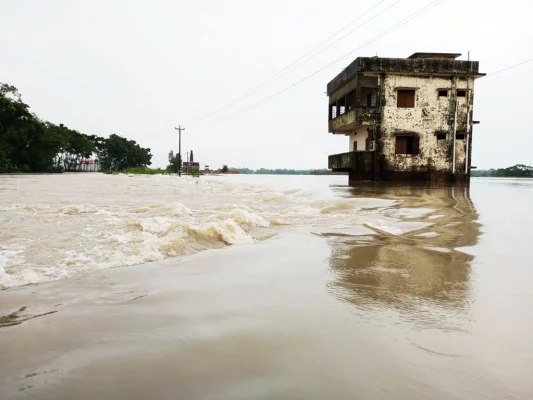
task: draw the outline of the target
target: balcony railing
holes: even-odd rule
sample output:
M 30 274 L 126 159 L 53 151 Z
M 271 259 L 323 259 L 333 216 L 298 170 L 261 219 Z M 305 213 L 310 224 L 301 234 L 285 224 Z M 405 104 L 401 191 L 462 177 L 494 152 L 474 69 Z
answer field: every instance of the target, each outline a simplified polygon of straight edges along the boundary
M 374 157 L 374 151 L 354 151 L 352 152 L 330 155 L 328 159 L 328 168 L 334 171 L 342 171 L 347 172 L 352 171 L 369 172 L 373 171 Z
M 348 130 L 354 129 L 358 126 L 369 125 L 374 125 L 376 121 L 377 112 L 375 107 L 358 107 L 337 116 L 333 119 L 329 121 L 328 127 L 330 132 L 342 132 Z

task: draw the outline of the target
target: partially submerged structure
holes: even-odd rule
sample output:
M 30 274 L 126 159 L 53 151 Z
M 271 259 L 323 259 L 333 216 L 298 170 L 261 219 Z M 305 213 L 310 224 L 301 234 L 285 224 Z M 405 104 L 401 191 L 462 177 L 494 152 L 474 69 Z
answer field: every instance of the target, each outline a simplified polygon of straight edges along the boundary
M 327 85 L 327 94 L 329 98 L 329 132 L 349 137 L 349 152 L 329 156 L 328 167 L 334 171 L 349 172 L 349 182 L 364 180 L 410 180 L 468 182 L 470 177 L 472 140 L 474 85 L 475 79 L 485 75 L 479 72 L 479 62 L 456 60 L 461 54 L 438 53 L 416 53 L 407 58 L 360 57 L 356 59 Z
M 189 152 L 187 152 L 187 161 L 183 163 L 183 172 L 186 174 L 199 174 L 200 172 L 200 163 L 198 162 L 194 162 L 194 158 L 193 151 L 192 149 L 190 152 L 190 158 L 189 156 Z

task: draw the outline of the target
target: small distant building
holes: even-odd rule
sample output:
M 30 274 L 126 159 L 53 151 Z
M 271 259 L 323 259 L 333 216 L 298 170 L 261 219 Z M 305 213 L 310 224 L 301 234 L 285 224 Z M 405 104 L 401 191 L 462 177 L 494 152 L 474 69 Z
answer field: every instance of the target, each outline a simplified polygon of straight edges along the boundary
M 184 162 L 183 163 L 183 169 L 184 173 L 188 174 L 191 173 L 199 173 L 200 171 L 200 163 L 198 162 L 194 162 L 194 159 L 193 152 L 191 149 L 190 154 L 190 158 L 188 155 L 188 161 Z
M 199 173 L 200 171 L 200 163 L 198 162 L 184 162 L 183 165 L 183 169 L 184 173 L 188 174 L 189 173 Z
M 203 170 L 200 170 L 200 173 L 203 174 L 209 174 L 217 172 L 215 171 L 210 169 L 209 165 L 205 165 Z
M 98 159 L 86 158 L 77 158 L 71 157 L 69 158 L 63 158 L 58 161 L 58 166 L 63 168 L 64 171 L 71 172 L 99 172 L 101 169 L 101 167 Z
M 486 75 L 479 72 L 479 62 L 456 60 L 461 54 L 437 53 L 416 53 L 407 58 L 358 57 L 326 86 L 329 99 L 328 123 L 329 133 L 348 137 L 349 152 L 329 156 L 328 167 L 335 172 L 349 172 L 349 182 L 365 180 L 410 180 L 468 182 L 470 177 L 472 146 L 473 106 L 475 79 Z
M 97 159 L 80 159 L 78 162 L 79 165 L 78 168 L 79 171 L 88 172 L 96 172 L 100 171 L 100 167 L 99 163 Z

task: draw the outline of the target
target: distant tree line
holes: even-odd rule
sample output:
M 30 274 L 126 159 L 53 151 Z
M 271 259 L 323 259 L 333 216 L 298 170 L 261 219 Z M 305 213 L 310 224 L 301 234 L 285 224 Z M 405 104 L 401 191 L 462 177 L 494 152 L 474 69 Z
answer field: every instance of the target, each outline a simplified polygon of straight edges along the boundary
M 327 169 L 304 170 L 286 169 L 267 169 L 263 168 L 255 170 L 250 169 L 246 168 L 229 168 L 229 170 L 237 171 L 241 174 L 257 174 L 280 175 L 339 175 L 345 173 L 336 173 L 331 171 Z
M 0 173 L 13 172 L 51 172 L 74 171 L 79 170 L 80 161 L 96 155 L 102 170 L 108 170 L 119 171 L 127 168 L 144 167 L 151 164 L 152 153 L 150 149 L 140 147 L 135 141 L 113 134 L 106 138 L 84 134 L 60 124 L 55 124 L 41 119 L 29 110 L 29 106 L 22 101 L 21 96 L 16 87 L 0 82 Z
M 499 169 L 479 170 L 472 170 L 471 175 L 473 177 L 514 177 L 533 178 L 533 167 L 520 164 L 511 167 Z
M 495 171 L 494 169 L 490 169 L 488 170 L 471 170 L 471 177 L 490 177 L 493 171 Z

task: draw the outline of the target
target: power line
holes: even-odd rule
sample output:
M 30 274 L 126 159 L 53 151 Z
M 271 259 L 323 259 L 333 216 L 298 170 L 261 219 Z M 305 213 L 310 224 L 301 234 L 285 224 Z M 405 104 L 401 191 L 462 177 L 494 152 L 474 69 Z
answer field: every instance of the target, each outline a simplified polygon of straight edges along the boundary
M 324 51 L 328 49 L 343 39 L 362 27 L 372 21 L 391 8 L 403 0 L 398 0 L 393 3 L 380 12 L 348 32 L 333 42 L 319 51 L 312 55 L 302 62 L 287 70 L 279 76 L 271 78 L 268 83 L 269 84 L 279 80 L 282 77 L 288 73 L 296 69 L 302 65 L 308 62 Z M 265 85 L 260 87 L 256 90 L 251 93 L 252 94 L 260 90 Z
M 365 46 L 375 41 L 407 23 L 435 7 L 448 0 L 436 0 L 418 10 L 399 22 L 361 45 L 345 54 L 311 74 L 303 78 L 291 85 L 256 103 L 255 103 L 248 107 L 237 111 L 231 114 L 219 118 L 210 122 L 214 123 L 227 120 L 232 118 L 257 107 L 297 85 L 316 75 L 331 66 Z
M 215 123 L 218 122 L 222 122 L 230 119 L 254 108 L 262 104 L 297 85 L 322 71 L 340 60 L 339 58 L 333 62 L 316 71 L 312 74 L 289 86 L 275 93 L 271 96 L 246 108 L 224 117 L 223 117 L 211 122 Z M 440 0 L 440 2 L 427 10 L 422 11 L 417 15 L 398 25 L 399 24 L 393 26 L 394 29 L 387 30 L 376 36 L 350 52 L 351 53 L 391 32 L 395 29 L 400 27 L 406 23 L 424 13 L 446 1 L 447 0 Z M 486 74 L 485 78 L 501 73 L 520 66 L 533 61 L 533 59 L 530 59 L 487 75 Z M 349 53 L 347 53 L 340 58 L 342 58 L 346 57 Z M 413 14 L 419 13 L 417 12 Z
M 245 99 L 259 91 L 265 87 L 278 80 L 285 75 L 304 64 L 335 44 L 382 14 L 403 0 L 398 0 L 371 18 L 328 45 L 313 55 L 312 53 L 340 33 L 388 0 L 382 0 L 375 5 L 337 31 L 315 46 L 306 53 L 280 70 L 269 78 L 262 82 L 239 97 L 217 109 L 205 115 L 190 121 L 189 124 L 193 124 L 206 119 L 216 114 Z M 312 55 L 301 63 L 298 62 L 311 54 Z
M 492 76 L 503 72 L 517 67 L 522 65 L 533 61 L 533 57 L 532 59 L 527 60 L 509 67 L 508 67 L 486 75 L 486 77 Z
M 227 120 L 237 116 L 259 106 L 268 101 L 289 90 L 295 86 L 305 81 L 321 72 L 331 66 L 364 47 L 397 29 L 414 19 L 443 3 L 448 0 L 434 0 L 434 1 L 423 7 L 384 31 L 369 40 L 356 48 L 346 53 L 332 62 L 290 85 L 266 98 L 260 101 L 255 103 L 248 107 L 237 111 L 233 113 L 219 118 L 212 121 L 211 122 L 210 126 L 215 123 Z

